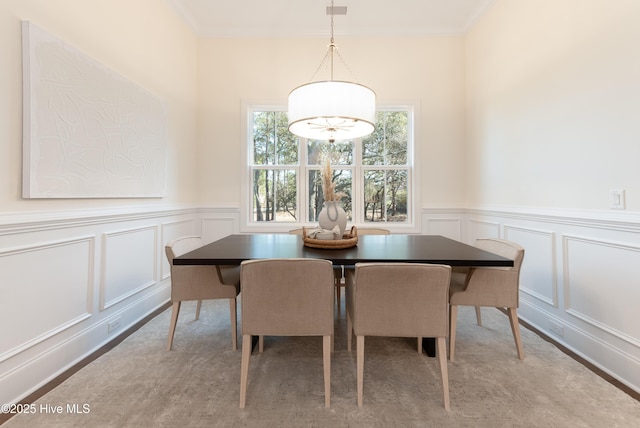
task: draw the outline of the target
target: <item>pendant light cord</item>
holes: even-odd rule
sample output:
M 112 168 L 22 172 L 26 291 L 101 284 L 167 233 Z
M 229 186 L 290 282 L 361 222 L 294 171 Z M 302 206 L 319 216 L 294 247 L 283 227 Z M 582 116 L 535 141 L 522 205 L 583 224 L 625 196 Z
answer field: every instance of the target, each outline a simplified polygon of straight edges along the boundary
M 334 75 L 333 76 L 334 63 L 333 59 L 334 55 L 333 55 L 336 48 L 334 40 L 334 1 L 332 0 L 331 5 L 331 26 L 330 30 L 331 34 L 329 49 L 330 55 L 330 80 L 333 81 Z
M 334 34 L 334 1 L 332 0 L 331 3 L 331 10 L 330 43 L 327 51 L 321 62 L 317 68 L 309 81 L 313 82 L 320 70 L 325 64 L 329 59 L 330 71 L 330 81 L 334 81 L 334 53 L 336 54 L 349 73 L 355 81 L 357 81 L 356 77 L 345 61 L 340 54 L 335 43 Z

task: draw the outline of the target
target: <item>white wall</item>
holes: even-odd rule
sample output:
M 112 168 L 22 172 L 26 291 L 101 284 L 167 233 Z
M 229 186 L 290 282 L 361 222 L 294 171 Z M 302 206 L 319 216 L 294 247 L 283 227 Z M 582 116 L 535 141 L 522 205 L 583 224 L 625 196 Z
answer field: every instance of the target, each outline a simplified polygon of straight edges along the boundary
M 640 129 L 637 125 L 640 105 L 640 52 L 638 48 L 640 4 L 637 0 L 558 0 L 499 0 L 468 34 L 466 59 L 467 133 L 467 167 L 470 171 L 466 197 L 470 205 L 500 205 L 595 210 L 609 210 L 609 189 L 626 189 L 627 210 L 640 212 Z

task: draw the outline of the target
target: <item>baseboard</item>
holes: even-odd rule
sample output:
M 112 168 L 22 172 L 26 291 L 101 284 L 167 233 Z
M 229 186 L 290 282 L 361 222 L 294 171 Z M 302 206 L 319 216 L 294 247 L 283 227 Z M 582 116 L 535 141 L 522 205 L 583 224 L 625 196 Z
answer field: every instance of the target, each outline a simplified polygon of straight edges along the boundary
M 520 325 L 534 333 L 544 340 L 553 345 L 561 351 L 599 376 L 617 388 L 621 390 L 636 400 L 640 401 L 640 391 L 635 390 L 632 386 L 628 385 L 620 380 L 616 377 L 611 375 L 608 371 L 590 361 L 571 348 L 553 338 L 523 319 L 519 318 Z

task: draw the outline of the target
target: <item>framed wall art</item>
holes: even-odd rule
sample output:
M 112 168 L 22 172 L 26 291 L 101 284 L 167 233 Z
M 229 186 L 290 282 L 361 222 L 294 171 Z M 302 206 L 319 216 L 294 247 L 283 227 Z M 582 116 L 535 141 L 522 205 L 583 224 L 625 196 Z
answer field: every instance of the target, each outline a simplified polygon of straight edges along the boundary
M 28 21 L 22 21 L 23 45 L 23 198 L 106 198 L 163 197 L 166 192 L 166 176 L 167 117 L 165 105 L 150 92 Z

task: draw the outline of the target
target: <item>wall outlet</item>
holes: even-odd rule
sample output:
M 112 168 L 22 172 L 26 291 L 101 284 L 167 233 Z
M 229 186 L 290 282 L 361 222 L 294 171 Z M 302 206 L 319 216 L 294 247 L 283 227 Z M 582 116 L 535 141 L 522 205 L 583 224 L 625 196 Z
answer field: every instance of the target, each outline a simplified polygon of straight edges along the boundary
M 121 328 L 121 317 L 119 317 L 114 319 L 108 323 L 108 333 L 110 334 L 115 331 Z
M 610 209 L 618 209 L 625 210 L 625 190 L 621 189 L 617 189 L 613 190 L 610 190 Z
M 550 320 L 549 324 L 550 330 L 553 334 L 559 337 L 564 337 L 564 327 L 556 322 Z

